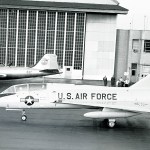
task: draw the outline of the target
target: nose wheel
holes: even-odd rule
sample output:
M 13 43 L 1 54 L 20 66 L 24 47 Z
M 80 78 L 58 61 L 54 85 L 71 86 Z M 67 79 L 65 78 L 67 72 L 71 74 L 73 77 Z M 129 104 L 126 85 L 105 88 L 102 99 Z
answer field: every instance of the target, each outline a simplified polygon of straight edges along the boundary
M 24 114 L 21 118 L 22 121 L 26 121 L 27 120 L 27 116 L 25 115 Z
M 24 121 L 28 120 L 27 119 L 27 117 L 24 109 L 22 112 L 21 120 Z

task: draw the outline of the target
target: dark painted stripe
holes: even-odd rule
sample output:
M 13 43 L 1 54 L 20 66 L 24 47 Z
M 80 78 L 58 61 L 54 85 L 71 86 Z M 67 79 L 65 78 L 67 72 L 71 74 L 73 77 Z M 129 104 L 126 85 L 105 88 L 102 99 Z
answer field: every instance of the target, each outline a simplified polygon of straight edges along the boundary
M 17 94 L 15 93 L 3 93 L 5 94 L 0 94 L 0 98 L 12 95 Z
M 41 72 L 51 74 L 60 74 L 59 70 L 57 69 L 44 69 L 46 70 L 42 70 L 38 71 Z

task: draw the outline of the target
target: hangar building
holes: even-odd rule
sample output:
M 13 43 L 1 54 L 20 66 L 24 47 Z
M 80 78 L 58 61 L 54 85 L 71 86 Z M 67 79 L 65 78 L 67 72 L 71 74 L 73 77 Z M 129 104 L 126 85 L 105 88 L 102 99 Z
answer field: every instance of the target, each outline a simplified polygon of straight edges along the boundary
M 62 2 L 42 1 L 20 0 L 1 0 L 0 5 L 0 62 L 6 66 L 11 63 L 14 66 L 32 66 L 46 53 L 53 53 L 57 55 L 59 65 L 63 72 L 62 77 L 76 79 L 102 79 L 105 74 L 109 79 L 114 73 L 115 48 L 116 42 L 116 26 L 117 14 L 127 14 L 128 10 L 122 7 L 114 0 L 100 0 L 101 4 L 84 3 L 76 2 Z

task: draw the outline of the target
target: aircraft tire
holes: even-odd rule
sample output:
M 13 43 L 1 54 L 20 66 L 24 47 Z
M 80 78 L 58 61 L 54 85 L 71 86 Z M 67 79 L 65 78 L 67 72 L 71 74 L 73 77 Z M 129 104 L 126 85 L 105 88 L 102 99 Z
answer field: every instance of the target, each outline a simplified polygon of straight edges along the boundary
M 27 116 L 26 115 L 22 115 L 21 119 L 22 121 L 26 121 L 27 120 Z
M 114 128 L 116 124 L 116 121 L 109 121 L 109 119 L 107 124 L 109 128 Z

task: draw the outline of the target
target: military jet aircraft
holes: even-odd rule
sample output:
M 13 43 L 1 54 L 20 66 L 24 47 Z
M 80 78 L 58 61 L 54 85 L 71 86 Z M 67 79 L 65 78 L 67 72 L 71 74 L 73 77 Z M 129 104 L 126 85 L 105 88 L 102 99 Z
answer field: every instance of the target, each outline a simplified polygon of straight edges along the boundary
M 107 125 L 112 128 L 115 126 L 116 120 L 118 118 L 124 118 L 133 116 L 138 115 L 144 113 L 149 113 L 150 111 L 149 90 L 150 92 L 150 75 L 149 75 L 141 80 L 130 87 L 106 87 L 102 86 L 82 85 L 67 84 L 53 83 L 43 83 L 37 84 L 39 83 L 26 84 L 14 85 L 10 87 L 4 91 L 0 94 L 0 107 L 6 108 L 8 110 L 22 110 L 22 115 L 21 119 L 24 121 L 27 120 L 27 116 L 24 110 L 31 109 L 51 109 L 74 108 L 78 109 L 83 108 L 92 108 L 90 112 L 85 113 L 84 116 L 94 119 L 104 119 L 107 121 Z M 94 108 L 97 110 L 93 111 L 93 109 Z
M 0 67 L 0 80 L 19 79 L 24 78 L 26 78 L 37 77 L 51 75 L 57 74 L 61 73 L 59 71 L 57 60 L 57 56 L 54 54 L 45 54 L 38 63 L 34 66 L 30 68 L 28 67 L 13 67 L 9 66 L 5 67 Z

